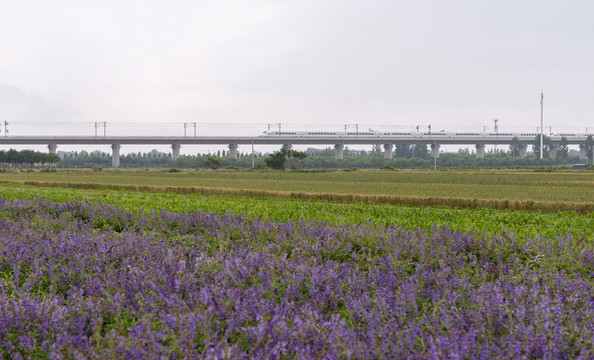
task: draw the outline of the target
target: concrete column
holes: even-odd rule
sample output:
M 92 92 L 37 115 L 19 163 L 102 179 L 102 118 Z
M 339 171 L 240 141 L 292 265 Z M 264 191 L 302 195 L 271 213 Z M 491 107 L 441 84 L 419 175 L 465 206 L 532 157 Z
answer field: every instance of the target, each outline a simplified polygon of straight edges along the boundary
M 384 158 L 387 159 L 392 159 L 393 145 L 394 144 L 384 144 Z
M 292 148 L 292 144 L 283 144 L 282 148 L 287 150 L 291 150 Z
M 230 153 L 229 151 L 229 156 L 232 158 L 236 159 L 238 154 L 237 152 L 238 146 L 237 144 L 230 144 L 229 147 Z
M 56 144 L 53 143 L 48 145 L 49 153 L 52 154 L 56 154 L 57 152 L 57 144 Z
M 438 143 L 433 143 L 432 145 L 431 143 L 431 147 L 432 155 L 435 157 L 439 157 L 440 144 Z
M 335 157 L 338 161 L 339 160 L 343 159 L 344 149 L 344 145 L 342 144 L 335 144 L 335 152 L 336 150 Z
M 484 158 L 485 154 L 485 144 L 477 144 L 475 145 L 476 151 L 476 158 Z
M 587 156 L 586 151 L 585 144 L 580 144 L 579 147 L 580 151 L 579 156 L 580 162 L 587 163 Z
M 120 144 L 113 144 L 111 145 L 112 151 L 112 167 L 114 168 L 118 168 L 120 164 Z
M 181 146 L 180 144 L 172 144 L 172 158 L 173 160 L 177 160 L 180 156 L 180 152 Z
M 528 144 L 521 144 L 520 147 L 520 157 L 526 157 L 527 155 Z
M 549 155 L 552 160 L 555 160 L 559 145 L 555 143 L 552 143 L 550 146 Z

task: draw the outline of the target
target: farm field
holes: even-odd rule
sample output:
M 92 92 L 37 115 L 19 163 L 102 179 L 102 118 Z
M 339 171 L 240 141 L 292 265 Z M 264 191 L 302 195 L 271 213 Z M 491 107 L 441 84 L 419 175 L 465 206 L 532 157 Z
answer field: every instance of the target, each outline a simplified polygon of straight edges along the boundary
M 186 170 L 179 173 L 170 173 L 166 170 L 158 171 L 130 170 L 105 170 L 98 172 L 87 170 L 64 170 L 56 173 L 32 172 L 10 172 L 0 173 L 0 180 L 34 181 L 133 185 L 225 188 L 272 191 L 376 195 L 396 195 L 422 197 L 440 197 L 470 199 L 496 199 L 586 203 L 594 199 L 594 172 L 550 172 L 482 171 L 402 171 L 376 170 L 340 171 L 316 173 L 309 172 L 233 171 L 204 171 Z
M 495 210 L 486 208 L 416 207 L 368 202 L 329 202 L 324 200 L 169 192 L 47 187 L 0 182 L 0 358 L 274 358 L 319 359 L 384 358 L 594 358 L 594 218 L 591 212 Z M 535 187 L 542 181 L 550 183 L 541 191 L 553 194 L 564 183 L 568 192 L 587 188 L 593 176 L 588 173 L 477 173 L 478 177 L 465 181 L 475 173 L 444 173 L 452 186 L 492 181 L 488 186 Z M 176 183 L 204 174 L 206 179 L 235 179 L 227 188 L 241 189 L 241 181 L 257 182 L 251 173 L 202 172 L 138 174 L 139 182 L 162 180 L 149 186 L 207 186 Z M 372 172 L 368 184 L 356 173 L 262 173 L 258 176 L 277 176 L 285 191 L 303 175 L 303 181 L 326 182 L 334 176 L 357 176 L 336 185 L 342 187 L 359 181 L 362 189 L 369 189 L 398 173 Z M 63 173 L 0 173 L 3 179 L 14 181 L 48 181 L 82 183 L 85 175 L 93 185 L 130 174 L 77 172 L 70 179 Z M 439 177 L 422 172 L 399 180 L 404 184 L 422 178 L 431 186 Z M 576 202 L 569 193 L 556 201 Z M 583 197 L 580 203 L 591 204 L 593 198 Z M 532 201 L 527 195 L 519 200 Z
M 223 215 L 228 214 L 254 219 L 260 218 L 276 222 L 298 222 L 302 220 L 312 220 L 337 225 L 350 225 L 370 222 L 379 226 L 400 226 L 410 229 L 417 229 L 431 231 L 442 226 L 447 226 L 454 230 L 469 233 L 474 232 L 500 236 L 512 236 L 521 241 L 527 238 L 544 237 L 555 239 L 560 236 L 570 235 L 575 238 L 594 243 L 594 217 L 589 214 L 578 214 L 570 212 L 506 211 L 490 209 L 459 209 L 444 207 L 413 207 L 368 203 L 336 203 L 324 201 L 262 197 L 255 198 L 240 196 L 162 193 L 127 191 L 70 189 L 47 187 L 40 187 L 12 184 L 0 184 L 0 192 L 4 198 L 15 200 L 40 198 L 60 203 L 71 202 L 88 202 L 109 204 L 125 210 L 147 214 L 163 210 L 175 213 L 196 211 Z

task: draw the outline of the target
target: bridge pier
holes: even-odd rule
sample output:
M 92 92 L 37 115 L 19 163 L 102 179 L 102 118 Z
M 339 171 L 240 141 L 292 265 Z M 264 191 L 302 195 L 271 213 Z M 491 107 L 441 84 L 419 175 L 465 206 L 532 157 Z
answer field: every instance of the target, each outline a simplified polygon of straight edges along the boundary
M 343 158 L 344 150 L 344 145 L 342 144 L 335 144 L 335 159 L 340 160 L 344 159 Z
M 580 162 L 587 163 L 588 160 L 587 157 L 585 144 L 580 144 L 579 147 L 580 150 L 579 155 Z
M 231 144 L 227 147 L 229 147 L 229 156 L 234 159 L 237 159 L 238 155 L 237 148 L 238 150 L 238 145 L 236 144 Z
M 173 160 L 177 160 L 180 156 L 180 152 L 181 146 L 180 144 L 173 144 L 171 145 L 172 149 L 172 158 Z
M 527 155 L 528 144 L 521 144 L 520 147 L 520 154 L 519 152 L 520 157 L 526 157 Z
M 393 145 L 394 144 L 384 144 L 384 158 L 387 159 L 392 159 Z
M 292 144 L 283 144 L 282 147 L 283 149 L 290 150 L 292 149 Z
M 48 149 L 50 154 L 56 154 L 57 152 L 57 144 L 53 143 L 48 145 Z
M 120 144 L 113 144 L 111 145 L 112 151 L 112 167 L 115 168 L 119 168 L 120 162 Z
M 551 143 L 549 151 L 549 155 L 550 159 L 555 160 L 559 145 L 555 143 Z
M 480 159 L 484 158 L 485 154 L 485 144 L 477 144 L 475 145 L 476 151 L 476 157 L 477 159 L 482 158 Z
M 431 143 L 431 147 L 432 155 L 436 158 L 440 157 L 439 156 L 440 144 L 438 143 L 433 143 L 432 145 Z

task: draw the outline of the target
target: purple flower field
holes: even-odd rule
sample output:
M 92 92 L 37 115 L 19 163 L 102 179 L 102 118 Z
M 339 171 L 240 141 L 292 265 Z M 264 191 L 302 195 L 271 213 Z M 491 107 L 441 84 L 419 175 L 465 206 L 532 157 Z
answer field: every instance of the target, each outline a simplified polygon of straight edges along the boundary
M 512 235 L 499 238 L 453 232 L 447 228 L 436 229 L 431 237 L 423 232 L 367 224 L 339 227 L 316 222 L 277 223 L 200 213 L 177 214 L 162 212 L 145 216 L 109 206 L 85 203 L 56 204 L 44 201 L 8 201 L 0 198 L 0 358 L 102 359 L 119 358 L 311 359 L 373 359 L 396 358 L 425 359 L 553 359 L 594 358 L 594 253 L 589 245 L 571 237 L 516 241 Z

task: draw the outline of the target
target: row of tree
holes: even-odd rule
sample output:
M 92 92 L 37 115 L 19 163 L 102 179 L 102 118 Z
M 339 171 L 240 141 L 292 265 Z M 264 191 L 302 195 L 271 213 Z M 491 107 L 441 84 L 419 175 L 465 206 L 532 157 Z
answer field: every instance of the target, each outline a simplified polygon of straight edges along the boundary
M 568 154 L 568 145 L 567 140 L 564 136 L 559 143 L 554 143 L 550 137 L 543 135 L 543 157 L 549 157 L 554 147 L 556 151 L 556 157 L 567 158 Z M 584 143 L 580 146 L 585 152 L 589 164 L 594 164 L 594 139 L 592 135 L 589 135 L 586 139 Z M 537 136 L 533 145 L 533 152 L 538 155 L 540 154 L 540 136 Z M 510 145 L 510 150 L 514 145 L 514 140 L 518 141 L 516 137 L 512 141 L 512 145 Z M 514 149 L 518 147 L 515 145 Z
M 0 164 L 15 164 L 32 166 L 37 165 L 41 165 L 54 164 L 58 163 L 60 159 L 58 155 L 33 151 L 34 150 L 26 150 L 18 151 L 14 149 L 7 150 L 9 151 L 0 150 Z
M 397 168 L 433 168 L 433 157 L 427 156 L 384 158 L 382 153 L 378 154 L 368 151 L 364 154 L 356 151 L 340 160 L 335 159 L 334 149 L 320 149 L 321 155 L 314 151 L 305 151 L 306 157 L 302 155 L 296 155 L 293 150 L 289 151 L 282 149 L 262 157 L 255 157 L 253 163 L 254 167 L 289 168 L 298 167 L 307 169 L 324 168 L 378 168 L 387 165 Z M 514 156 L 509 152 L 487 153 L 484 158 L 477 159 L 475 155 L 464 150 L 457 153 L 441 153 L 437 161 L 438 167 L 449 168 L 506 168 L 546 166 L 572 164 L 580 162 L 578 153 L 574 151 L 569 152 L 566 158 L 558 157 L 554 161 L 547 157 L 540 160 L 536 154 L 530 153 L 525 157 Z M 184 155 L 175 160 L 163 152 L 162 156 L 152 157 L 142 157 L 126 155 L 120 158 L 120 165 L 124 168 L 202 168 L 213 169 L 233 166 L 241 168 L 252 168 L 252 157 L 247 157 L 234 159 L 229 157 L 217 157 L 213 155 Z M 105 154 L 91 154 L 84 156 L 73 156 L 62 159 L 57 165 L 63 167 L 76 168 L 111 167 L 111 155 Z

